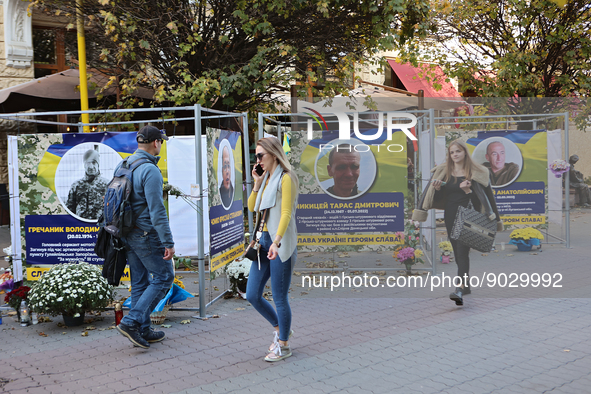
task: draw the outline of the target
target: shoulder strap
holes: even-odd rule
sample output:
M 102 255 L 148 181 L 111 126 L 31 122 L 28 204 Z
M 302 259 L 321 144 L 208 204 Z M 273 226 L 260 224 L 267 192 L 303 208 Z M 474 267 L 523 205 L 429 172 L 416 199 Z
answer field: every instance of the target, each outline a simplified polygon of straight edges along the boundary
M 258 213 L 257 218 L 258 218 L 255 227 L 254 235 L 250 238 L 257 241 L 258 241 L 257 235 L 258 233 L 263 231 L 266 219 L 266 214 L 267 216 L 268 209 L 266 209 L 261 212 Z
M 130 165 L 129 163 L 129 168 L 132 172 L 141 165 L 145 163 L 151 163 L 155 165 L 157 165 L 154 163 L 146 158 L 141 158 L 134 160 Z M 124 159 L 127 160 L 127 159 L 128 158 Z
M 266 209 L 263 211 L 261 223 L 260 224 L 259 231 L 261 231 L 262 233 L 266 221 L 266 217 L 267 215 L 268 209 Z

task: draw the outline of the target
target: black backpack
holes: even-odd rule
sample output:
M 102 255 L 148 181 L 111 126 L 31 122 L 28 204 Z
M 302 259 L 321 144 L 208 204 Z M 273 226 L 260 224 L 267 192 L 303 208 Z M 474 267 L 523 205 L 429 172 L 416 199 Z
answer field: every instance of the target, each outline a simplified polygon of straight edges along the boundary
M 120 167 L 114 174 L 113 178 L 108 185 L 104 199 L 103 222 L 105 230 L 116 238 L 120 238 L 126 236 L 132 229 L 137 218 L 147 208 L 147 204 L 137 215 L 133 215 L 133 213 L 129 199 L 133 188 L 133 173 L 136 168 L 145 163 L 154 163 L 145 158 L 141 158 L 129 163 L 126 157 Z
M 141 165 L 148 162 L 154 164 L 150 160 L 143 158 L 138 159 L 129 165 L 127 157 L 115 174 L 108 186 L 104 200 L 104 208 L 99 222 L 101 226 L 97 235 L 97 239 L 94 250 L 97 256 L 104 259 L 102 276 L 106 278 L 110 285 L 118 286 L 127 262 L 124 242 L 120 238 L 128 234 L 134 226 L 135 219 L 146 209 L 147 205 L 134 217 L 129 200 L 133 186 L 133 171 Z

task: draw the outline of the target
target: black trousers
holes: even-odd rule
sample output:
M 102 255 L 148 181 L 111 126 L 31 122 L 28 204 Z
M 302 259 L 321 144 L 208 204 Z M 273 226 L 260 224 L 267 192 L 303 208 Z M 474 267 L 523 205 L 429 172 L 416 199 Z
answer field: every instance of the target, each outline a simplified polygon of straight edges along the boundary
M 469 275 L 470 263 L 469 256 L 470 248 L 464 244 L 458 241 L 454 240 L 450 240 L 453 250 L 456 262 L 458 269 L 457 275 L 462 278 L 462 281 L 465 281 L 464 288 L 469 288 Z M 466 279 L 464 279 L 464 275 L 466 275 Z

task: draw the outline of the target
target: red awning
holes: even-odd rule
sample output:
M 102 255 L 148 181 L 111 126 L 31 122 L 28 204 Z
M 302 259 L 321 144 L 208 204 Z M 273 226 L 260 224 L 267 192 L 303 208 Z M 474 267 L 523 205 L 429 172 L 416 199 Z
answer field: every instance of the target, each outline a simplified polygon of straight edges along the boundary
M 425 71 L 411 65 L 409 63 L 403 64 L 398 63 L 394 60 L 388 60 L 388 62 L 397 76 L 404 85 L 405 90 L 415 93 L 419 90 L 424 90 L 424 97 L 441 98 L 461 97 L 460 95 L 450 82 L 445 82 L 446 77 L 441 68 L 435 65 L 425 65 L 425 67 L 429 67 L 429 70 Z M 433 86 L 434 82 L 428 81 L 425 75 L 426 72 L 434 72 L 437 77 L 437 83 L 442 85 L 441 90 L 436 90 Z

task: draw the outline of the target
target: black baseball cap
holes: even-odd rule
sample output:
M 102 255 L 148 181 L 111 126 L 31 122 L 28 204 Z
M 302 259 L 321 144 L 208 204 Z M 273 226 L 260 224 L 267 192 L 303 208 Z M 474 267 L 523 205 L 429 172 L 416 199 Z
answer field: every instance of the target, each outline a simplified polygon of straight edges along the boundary
M 165 130 L 161 130 L 156 127 L 152 126 L 144 126 L 138 131 L 136 139 L 138 143 L 148 143 L 152 142 L 156 140 L 168 140 L 169 138 L 165 135 Z

